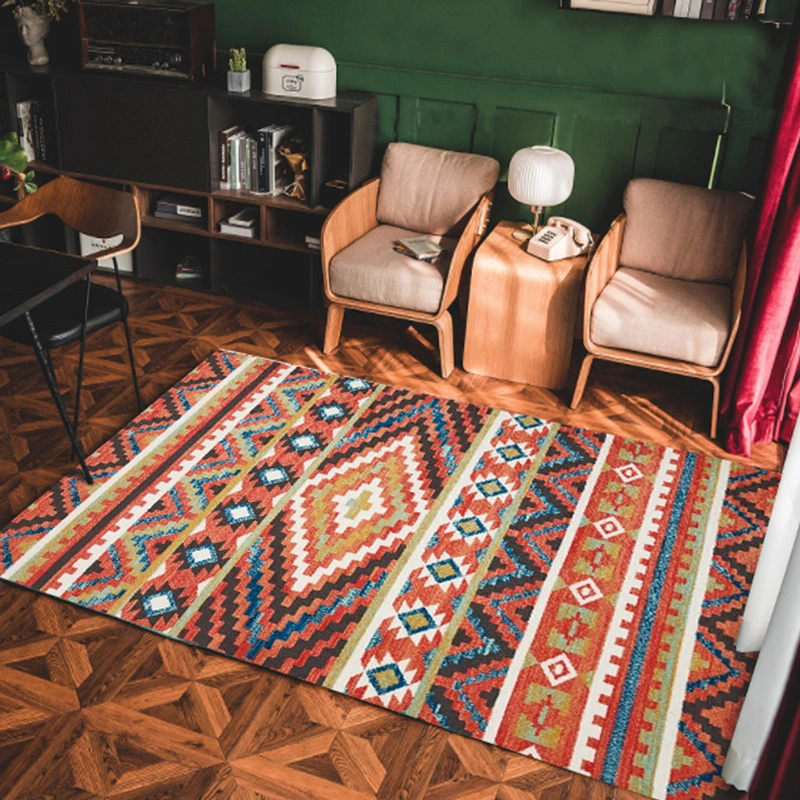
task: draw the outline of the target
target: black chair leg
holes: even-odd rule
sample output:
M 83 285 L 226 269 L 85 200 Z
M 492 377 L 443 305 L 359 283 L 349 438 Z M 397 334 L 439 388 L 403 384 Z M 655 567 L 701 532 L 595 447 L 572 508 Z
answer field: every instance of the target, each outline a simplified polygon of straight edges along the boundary
M 33 346 L 52 397 L 57 407 L 58 411 L 84 473 L 87 483 L 92 484 L 93 480 L 70 421 L 69 416 L 57 387 L 51 363 L 39 337 L 30 313 L 26 311 L 25 316 L 31 335 Z
M 140 392 L 136 370 L 136 366 L 127 318 L 127 314 L 125 311 L 119 270 L 116 257 L 113 257 L 114 268 L 117 286 L 120 298 L 122 317 L 131 369 L 132 377 L 137 403 L 137 407 L 140 413 L 143 409 L 143 404 Z

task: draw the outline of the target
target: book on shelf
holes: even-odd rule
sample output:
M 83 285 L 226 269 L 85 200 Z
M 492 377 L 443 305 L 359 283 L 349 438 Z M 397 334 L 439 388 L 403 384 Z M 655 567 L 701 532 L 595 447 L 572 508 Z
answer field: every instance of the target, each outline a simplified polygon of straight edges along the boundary
M 156 212 L 160 212 L 184 218 L 196 220 L 201 220 L 203 215 L 201 206 L 194 202 L 189 201 L 171 194 L 160 197 L 156 204 Z
M 258 215 L 258 209 L 252 208 L 245 208 L 223 220 L 219 223 L 218 228 L 220 233 L 248 238 L 255 238 L 256 226 Z
M 200 263 L 198 257 L 192 254 L 187 254 L 181 260 L 176 267 L 175 279 L 180 280 L 196 280 L 205 278 L 205 271 Z
M 29 161 L 46 161 L 48 154 L 46 128 L 42 107 L 37 100 L 25 100 L 16 103 L 17 125 L 17 130 L 19 141 L 27 156 Z
M 305 243 L 308 248 L 312 250 L 320 250 L 321 246 L 320 235 L 307 234 L 304 238 L 305 238 Z
M 230 224 L 226 221 L 219 222 L 219 233 L 246 238 L 255 238 L 255 228 L 248 228 L 237 225 Z
M 275 123 L 260 128 L 253 133 L 248 133 L 238 126 L 227 128 L 219 133 L 220 158 L 225 158 L 225 163 L 220 168 L 220 189 L 266 194 L 280 195 L 294 179 L 293 173 L 288 163 L 277 151 L 281 144 L 295 130 L 293 125 Z
M 258 210 L 249 206 L 232 215 L 227 219 L 227 223 L 247 228 L 252 228 L 255 226 L 258 216 Z
M 689 0 L 689 7 L 687 17 L 691 19 L 699 19 L 701 15 L 703 0 Z
M 231 160 L 231 140 L 234 135 L 242 130 L 239 126 L 232 126 L 219 132 L 220 162 L 220 189 L 227 190 L 231 189 L 230 176 L 229 172 Z
M 728 0 L 727 5 L 726 20 L 733 21 L 739 18 L 740 10 L 741 10 L 742 0 Z
M 701 8 L 700 17 L 702 19 L 713 19 L 713 13 L 715 4 L 715 0 L 702 0 L 702 4 Z
M 184 225 L 202 228 L 203 226 L 203 220 L 163 211 L 156 209 L 153 214 L 154 218 L 170 221 L 177 222 Z
M 423 236 L 400 239 L 396 241 L 393 249 L 397 252 L 415 259 L 430 262 L 436 259 L 443 252 L 442 248 L 427 237 Z

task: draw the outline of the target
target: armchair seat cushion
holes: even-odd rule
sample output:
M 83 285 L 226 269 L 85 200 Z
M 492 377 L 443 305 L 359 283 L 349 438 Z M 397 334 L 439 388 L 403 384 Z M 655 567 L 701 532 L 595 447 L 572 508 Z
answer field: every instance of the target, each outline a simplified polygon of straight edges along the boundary
M 444 253 L 432 263 L 416 260 L 395 252 L 393 246 L 397 239 L 422 235 L 415 231 L 389 225 L 379 225 L 334 256 L 329 266 L 330 286 L 334 294 L 341 297 L 431 314 L 435 314 L 439 309 L 452 252 L 456 244 L 456 239 L 434 235 L 427 236 L 445 249 Z
M 592 310 L 590 333 L 591 341 L 597 345 L 683 361 L 706 367 L 714 367 L 719 363 L 730 334 L 732 297 L 730 286 L 671 278 L 632 268 L 620 268 L 599 296 Z

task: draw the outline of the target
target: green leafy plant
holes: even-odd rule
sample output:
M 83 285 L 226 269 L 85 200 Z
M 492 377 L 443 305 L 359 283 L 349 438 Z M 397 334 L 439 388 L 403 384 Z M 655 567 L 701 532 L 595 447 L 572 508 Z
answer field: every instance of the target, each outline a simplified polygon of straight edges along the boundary
M 246 48 L 231 48 L 229 52 L 229 70 L 235 72 L 243 72 L 247 71 Z
M 25 6 L 30 7 L 33 12 L 46 17 L 52 21 L 58 21 L 67 10 L 71 0 L 6 0 L 2 4 L 3 7 L 12 6 L 21 7 Z
M 34 193 L 38 188 L 33 182 L 34 172 L 28 169 L 28 159 L 24 149 L 20 146 L 17 133 L 13 132 L 0 138 L 0 180 L 5 181 L 15 179 L 14 191 L 18 191 L 23 185 L 27 193 Z

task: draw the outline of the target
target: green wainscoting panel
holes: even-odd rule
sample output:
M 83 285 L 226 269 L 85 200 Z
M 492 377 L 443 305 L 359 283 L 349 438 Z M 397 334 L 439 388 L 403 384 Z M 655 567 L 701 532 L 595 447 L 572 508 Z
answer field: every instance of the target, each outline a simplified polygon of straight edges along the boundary
M 664 127 L 659 138 L 656 167 L 653 176 L 660 179 L 707 187 L 712 177 L 708 165 L 713 164 L 720 136 L 713 132 L 685 130 Z
M 421 145 L 465 152 L 471 152 L 473 148 L 473 136 L 477 115 L 476 107 L 472 104 L 425 98 L 420 98 L 417 105 L 415 142 Z
M 557 213 L 576 219 L 598 232 L 605 231 L 621 209 L 621 199 L 625 186 L 633 175 L 640 127 L 638 120 L 577 117 L 572 152 L 576 165 L 575 183 L 572 196 Z M 604 187 L 600 193 L 598 187 Z
M 768 110 L 739 110 L 722 101 L 685 100 L 593 91 L 581 86 L 562 86 L 394 69 L 379 69 L 344 63 L 339 66 L 339 86 L 379 93 L 381 105 L 393 117 L 380 123 L 381 145 L 394 133 L 395 139 L 492 155 L 501 162 L 501 182 L 497 189 L 493 218 L 529 218 L 530 211 L 508 197 L 505 184 L 508 162 L 518 147 L 549 143 L 570 152 L 576 164 L 574 194 L 562 205 L 547 211 L 576 219 L 601 232 L 621 209 L 623 187 L 632 176 L 651 176 L 697 184 L 746 189 L 760 170 L 757 148 L 751 148 L 751 140 L 768 138 L 775 115 Z M 738 127 L 731 123 L 735 111 Z

